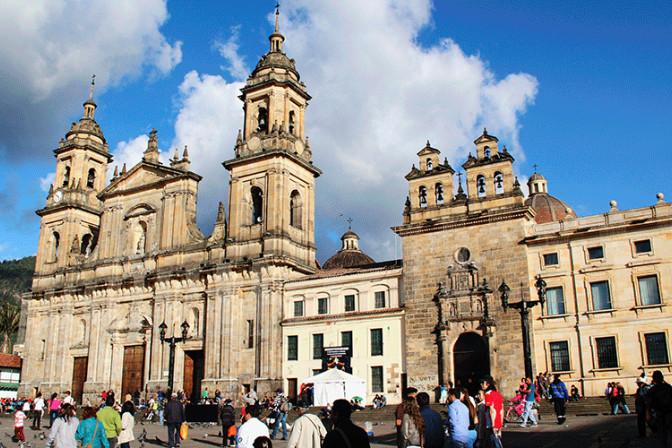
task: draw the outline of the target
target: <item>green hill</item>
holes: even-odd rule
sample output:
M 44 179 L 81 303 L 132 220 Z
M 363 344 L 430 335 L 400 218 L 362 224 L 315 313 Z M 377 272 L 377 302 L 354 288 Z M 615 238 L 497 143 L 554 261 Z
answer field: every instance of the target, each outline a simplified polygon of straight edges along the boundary
M 0 263 L 0 303 L 7 301 L 18 303 L 21 294 L 30 290 L 31 282 L 35 267 L 36 256 L 30 256 L 17 260 L 5 260 Z

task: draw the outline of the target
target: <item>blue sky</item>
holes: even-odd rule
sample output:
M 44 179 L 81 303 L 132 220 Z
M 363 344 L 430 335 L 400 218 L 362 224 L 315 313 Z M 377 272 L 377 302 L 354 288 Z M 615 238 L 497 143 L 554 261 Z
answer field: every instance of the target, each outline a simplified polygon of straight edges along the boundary
M 340 238 L 351 216 L 363 250 L 379 261 L 400 255 L 400 243 L 388 227 L 399 224 L 408 187 L 404 178 L 428 138 L 457 169 L 473 149 L 472 142 L 486 126 L 516 156 L 515 171 L 523 183 L 534 171 L 533 164 L 548 179 L 550 193 L 571 205 L 580 216 L 606 212 L 611 199 L 622 209 L 652 205 L 659 191 L 670 199 L 668 135 L 672 134 L 672 2 L 603 2 L 461 1 L 442 2 L 389 0 L 353 1 L 288 0 L 281 4 L 281 30 L 286 37 L 285 52 L 294 59 L 313 99 L 307 111 L 307 129 L 316 165 L 325 172 L 316 184 L 316 238 L 320 262 L 340 248 Z M 211 233 L 219 200 L 226 203 L 228 174 L 219 163 L 231 157 L 243 114 L 237 90 L 268 46 L 275 2 L 265 1 L 63 1 L 36 0 L 31 2 L 11 1 L 0 4 L 0 227 L 0 260 L 35 254 L 40 221 L 33 211 L 44 206 L 46 193 L 55 165 L 52 150 L 82 112 L 92 73 L 96 74 L 97 117 L 117 164 L 137 164 L 152 127 L 158 130 L 160 149 L 166 153 L 188 144 L 193 170 L 205 177 L 200 186 L 198 224 L 205 235 Z

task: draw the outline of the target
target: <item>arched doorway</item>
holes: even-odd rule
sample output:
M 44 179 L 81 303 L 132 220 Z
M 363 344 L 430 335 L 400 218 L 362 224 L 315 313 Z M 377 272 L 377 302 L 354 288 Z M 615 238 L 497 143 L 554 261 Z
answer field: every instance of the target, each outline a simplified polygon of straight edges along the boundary
M 468 332 L 460 335 L 455 344 L 453 349 L 454 365 L 454 377 L 455 387 L 466 387 L 472 395 L 476 394 L 479 388 L 479 381 L 482 376 L 490 374 L 490 367 L 488 347 L 482 336 L 473 332 Z

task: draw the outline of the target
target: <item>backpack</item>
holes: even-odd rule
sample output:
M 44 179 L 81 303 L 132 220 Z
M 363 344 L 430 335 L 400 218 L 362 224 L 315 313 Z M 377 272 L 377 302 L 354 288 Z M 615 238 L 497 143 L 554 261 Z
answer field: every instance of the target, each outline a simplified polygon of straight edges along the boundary
M 279 408 L 280 412 L 286 413 L 290 411 L 292 406 L 290 402 L 285 398 L 282 402 Z
M 221 416 L 222 426 L 231 426 L 235 424 L 235 411 L 233 407 L 229 405 L 224 405 L 222 408 L 220 416 Z

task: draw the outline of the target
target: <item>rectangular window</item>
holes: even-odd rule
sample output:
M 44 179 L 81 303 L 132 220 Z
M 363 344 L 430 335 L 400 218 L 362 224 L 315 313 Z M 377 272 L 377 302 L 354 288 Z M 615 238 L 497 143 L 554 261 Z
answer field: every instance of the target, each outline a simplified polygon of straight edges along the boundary
M 320 359 L 322 358 L 323 346 L 323 334 L 313 334 L 313 359 Z
M 666 334 L 662 332 L 658 333 L 645 334 L 645 339 L 648 365 L 662 365 L 669 364 L 669 359 L 667 347 Z
M 298 336 L 294 335 L 295 336 L 288 336 L 287 341 L 287 357 L 288 361 L 294 361 L 298 360 Z
M 253 348 L 254 346 L 254 322 L 251 320 L 247 320 L 248 332 L 248 339 L 247 348 Z
M 544 260 L 544 265 L 547 266 L 557 265 L 559 264 L 558 255 L 557 253 L 552 253 L 548 254 L 544 254 L 543 256 Z
M 566 314 L 565 307 L 564 296 L 562 287 L 554 287 L 552 288 L 548 288 L 546 292 L 546 299 L 547 311 L 548 315 L 562 315 Z
M 589 260 L 601 259 L 604 258 L 604 254 L 603 247 L 601 246 L 595 246 L 597 247 L 592 247 L 588 248 L 588 256 Z
M 371 375 L 372 393 L 380 393 L 384 392 L 383 383 L 383 366 L 372 366 L 371 369 Z
M 319 298 L 318 301 L 318 314 L 327 314 L 328 312 L 328 298 Z
M 304 314 L 304 302 L 302 301 L 295 301 L 294 304 L 294 317 L 302 317 Z
M 594 282 L 590 284 L 592 297 L 593 310 L 597 311 L 602 310 L 608 310 L 612 308 L 608 281 L 602 281 L 598 282 Z
M 640 295 L 641 303 L 642 306 L 653 305 L 657 305 L 661 303 L 658 282 L 656 275 L 638 277 L 638 283 Z
M 371 329 L 371 356 L 378 356 L 383 355 L 383 334 L 382 329 Z
M 352 331 L 348 331 L 346 332 L 342 332 L 341 335 L 341 345 L 350 348 L 350 354 L 352 357 L 353 351 L 353 336 Z
M 551 363 L 551 367 L 552 371 L 559 372 L 569 371 L 570 368 L 568 341 L 559 341 L 557 342 L 552 342 L 549 344 L 550 348 Z
M 648 238 L 647 240 L 643 240 L 637 241 L 634 242 L 635 249 L 635 253 L 637 254 L 644 253 L 648 253 L 652 251 L 651 242 Z
M 345 298 L 345 311 L 348 312 L 355 311 L 355 295 L 346 295 Z
M 381 308 L 385 308 L 386 304 L 385 295 L 385 291 L 378 291 L 380 292 L 375 292 L 375 308 L 377 309 Z
M 614 368 L 618 367 L 618 363 L 615 337 L 602 337 L 600 338 L 595 338 L 597 354 L 598 368 L 601 369 Z

